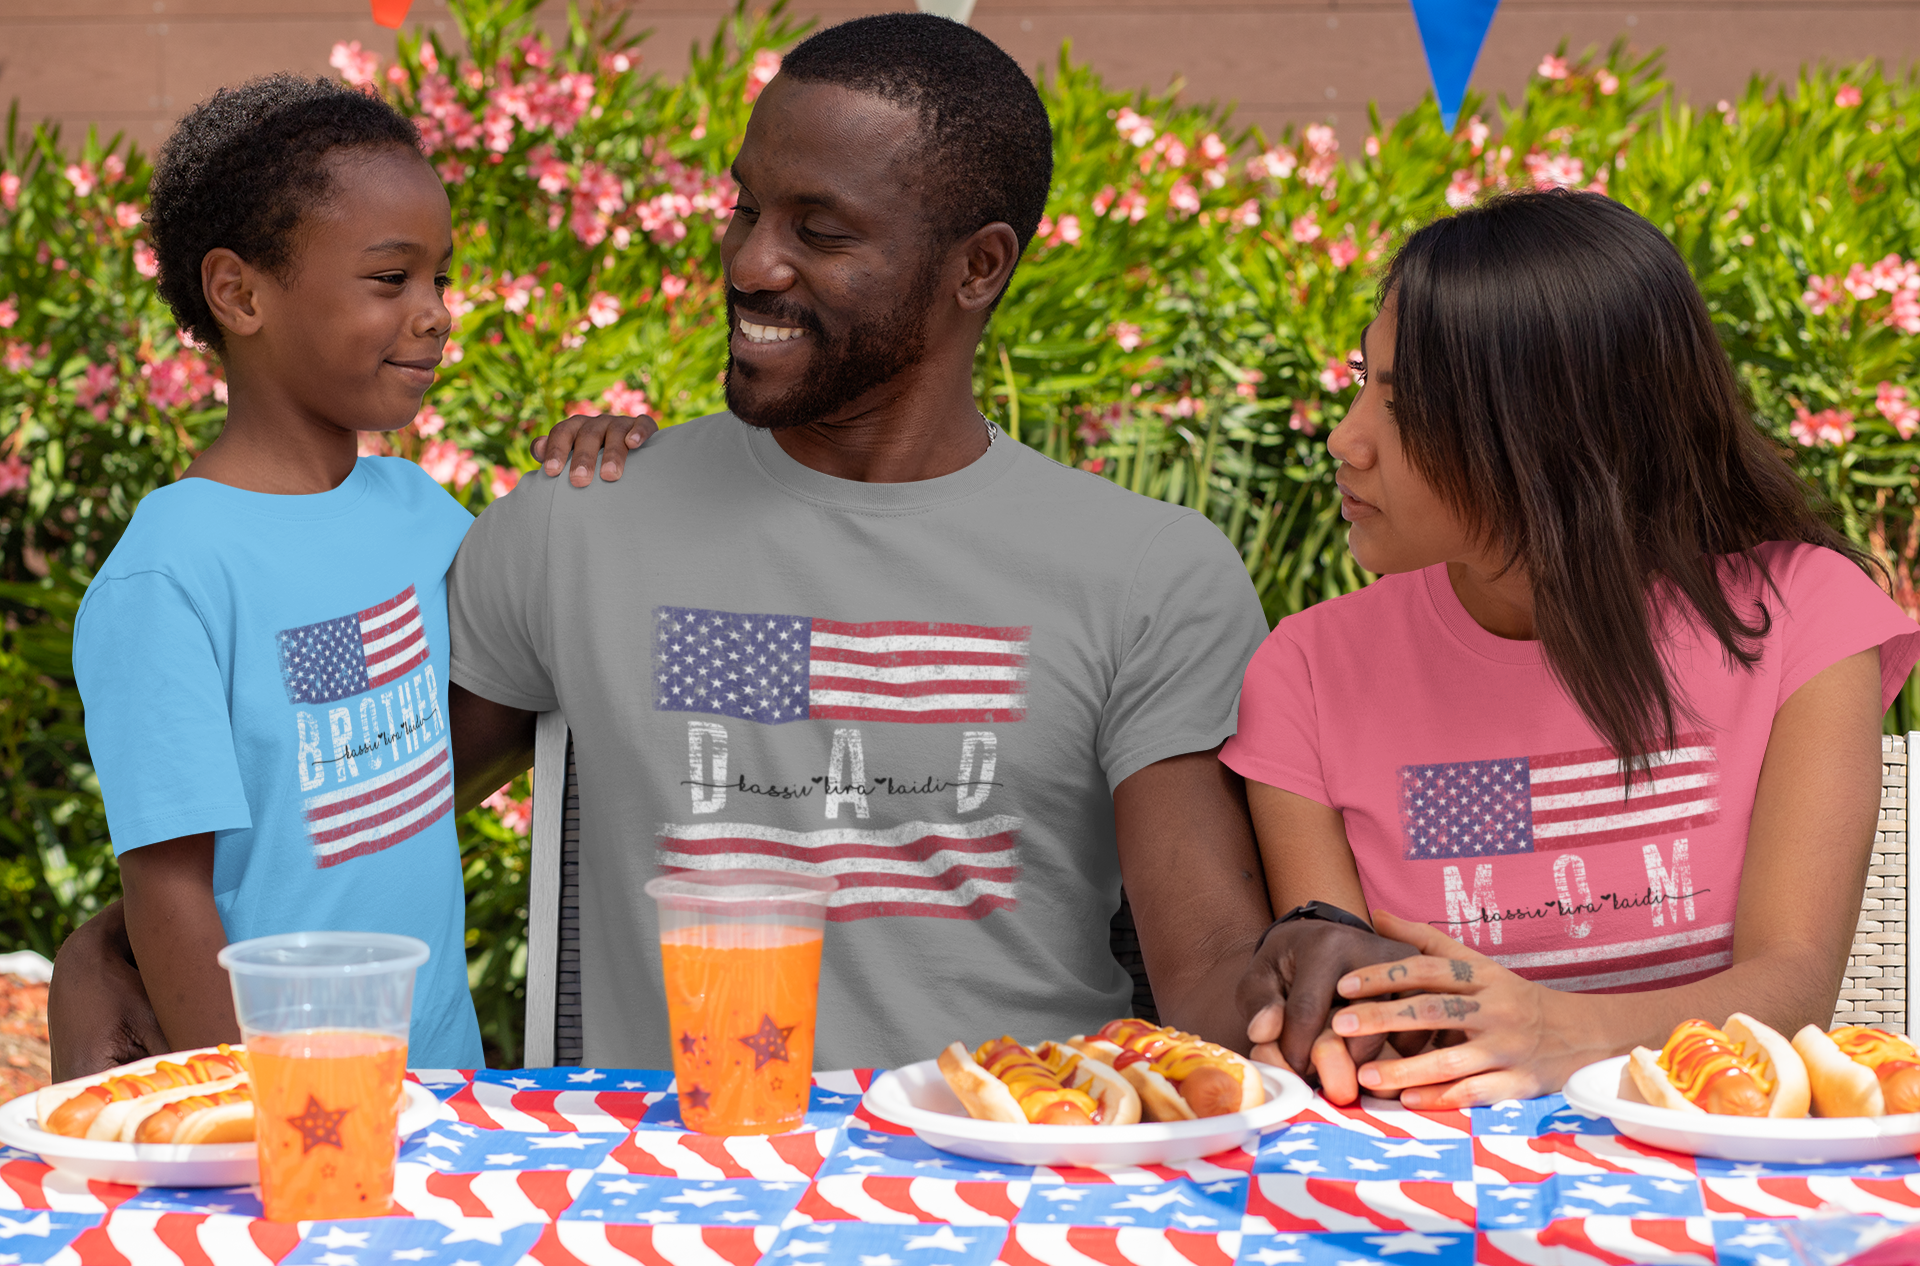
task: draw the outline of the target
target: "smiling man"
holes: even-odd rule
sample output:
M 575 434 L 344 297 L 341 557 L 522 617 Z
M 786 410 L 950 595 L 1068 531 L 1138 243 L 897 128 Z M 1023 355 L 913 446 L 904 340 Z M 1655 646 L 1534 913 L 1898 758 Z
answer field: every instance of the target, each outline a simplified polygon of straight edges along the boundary
M 949 1041 L 1080 1033 L 1128 1011 L 1132 984 L 1108 946 L 1124 874 L 1164 1019 L 1245 1048 L 1233 987 L 1270 915 L 1238 784 L 1213 753 L 1233 729 L 1240 674 L 1266 627 L 1238 555 L 1206 519 L 1054 463 L 1001 435 L 975 407 L 970 374 L 978 341 L 1046 205 L 1052 137 L 1037 91 L 1014 62 L 983 36 L 944 19 L 905 13 L 863 19 L 824 31 L 797 47 L 758 100 L 734 167 L 741 195 L 722 247 L 729 306 L 728 412 L 660 432 L 623 479 L 573 492 L 560 480 L 529 480 L 480 516 L 450 578 L 457 773 L 469 798 L 528 764 L 534 714 L 561 708 L 573 730 L 580 788 L 585 1062 L 662 1067 L 671 1062 L 653 906 L 641 887 L 661 870 L 764 866 L 837 878 L 824 954 L 817 1062 L 824 1067 L 888 1065 L 929 1057 Z

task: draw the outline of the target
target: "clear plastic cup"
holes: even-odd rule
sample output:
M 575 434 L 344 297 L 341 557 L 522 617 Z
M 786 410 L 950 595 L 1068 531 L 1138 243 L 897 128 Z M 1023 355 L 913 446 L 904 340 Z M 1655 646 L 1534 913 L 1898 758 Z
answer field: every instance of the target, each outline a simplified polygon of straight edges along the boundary
M 821 951 L 827 904 L 838 885 L 832 878 L 763 870 L 681 872 L 651 880 L 645 889 L 658 903 L 663 971 L 681 1118 L 690 1129 L 716 1135 L 772 1134 L 797 1128 L 804 1119 L 811 1079 Z
M 278 935 L 235 943 L 221 950 L 217 961 L 229 971 L 237 1016 L 248 1051 L 256 1113 L 256 1134 L 265 1217 L 280 1222 L 381 1216 L 391 1211 L 399 1105 L 403 1091 L 414 976 L 429 954 L 428 946 L 416 938 L 379 933 L 313 932 Z

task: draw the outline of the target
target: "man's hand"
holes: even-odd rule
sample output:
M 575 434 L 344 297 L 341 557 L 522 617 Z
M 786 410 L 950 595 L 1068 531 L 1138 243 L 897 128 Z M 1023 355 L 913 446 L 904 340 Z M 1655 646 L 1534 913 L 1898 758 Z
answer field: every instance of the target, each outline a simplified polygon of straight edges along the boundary
M 48 1003 L 52 1075 L 55 1082 L 89 1075 L 170 1050 L 149 1000 L 127 936 L 123 901 L 114 901 L 72 932 L 57 952 Z
M 636 418 L 615 415 L 572 416 L 565 419 L 548 434 L 534 439 L 531 446 L 532 455 L 542 462 L 542 474 L 551 477 L 559 475 L 562 469 L 570 466 L 569 482 L 576 487 L 587 487 L 592 480 L 595 455 L 601 455 L 600 476 L 604 482 L 615 482 L 622 476 L 628 452 L 640 446 L 659 429 L 657 421 L 648 415 Z
M 1284 1063 L 1302 1076 L 1318 1068 L 1324 1088 L 1335 1102 L 1350 1102 L 1356 1092 L 1349 1089 L 1356 1066 L 1375 1058 L 1386 1039 L 1378 1034 L 1342 1043 L 1330 1036 L 1331 1011 L 1342 1001 L 1335 992 L 1339 980 L 1358 968 L 1405 959 L 1419 952 L 1407 944 L 1342 924 L 1318 920 L 1302 919 L 1273 927 L 1240 980 L 1238 993 L 1242 1013 L 1249 1017 L 1247 1035 L 1254 1044 L 1254 1057 L 1269 1063 Z

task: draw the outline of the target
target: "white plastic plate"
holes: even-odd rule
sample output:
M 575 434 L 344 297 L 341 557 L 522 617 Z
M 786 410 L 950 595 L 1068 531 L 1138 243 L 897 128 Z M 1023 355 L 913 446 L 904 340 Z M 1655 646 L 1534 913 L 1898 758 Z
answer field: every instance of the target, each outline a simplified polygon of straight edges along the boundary
M 252 1185 L 259 1181 L 255 1143 L 205 1144 L 138 1144 L 76 1139 L 43 1131 L 34 1115 L 35 1095 L 30 1093 L 0 1105 L 0 1142 L 37 1154 L 52 1167 L 87 1179 L 135 1185 L 186 1188 Z M 429 1089 L 409 1081 L 405 1085 L 405 1104 L 397 1126 L 402 1138 L 438 1119 L 441 1105 Z
M 1172 1163 L 1207 1156 L 1246 1144 L 1305 1109 L 1314 1097 L 1304 1082 L 1288 1070 L 1256 1064 L 1267 1088 L 1268 1101 L 1246 1112 L 1181 1122 L 1085 1127 L 1000 1123 L 969 1117 L 932 1059 L 883 1074 L 872 1084 L 863 1101 L 873 1115 L 908 1128 L 931 1146 L 980 1160 L 1023 1165 L 1123 1166 Z
M 1920 1113 L 1878 1117 L 1773 1119 L 1684 1112 L 1623 1099 L 1617 1093 L 1627 1056 L 1618 1056 L 1586 1066 L 1571 1075 L 1562 1092 L 1576 1110 L 1612 1119 L 1621 1134 L 1645 1143 L 1693 1155 L 1741 1161 L 1814 1164 L 1877 1160 L 1920 1153 Z

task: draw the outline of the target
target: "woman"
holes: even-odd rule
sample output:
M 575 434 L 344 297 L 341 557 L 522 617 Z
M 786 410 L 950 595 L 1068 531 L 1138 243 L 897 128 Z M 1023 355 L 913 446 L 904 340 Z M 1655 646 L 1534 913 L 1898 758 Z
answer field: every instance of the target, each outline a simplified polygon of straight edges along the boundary
M 1241 988 L 1257 1055 L 1316 1071 L 1329 1098 L 1396 1093 L 1407 1107 L 1451 1108 L 1555 1091 L 1575 1068 L 1640 1044 L 1658 1047 L 1679 1020 L 1745 1011 L 1786 1031 L 1830 1019 L 1860 901 L 1879 801 L 1879 719 L 1920 653 L 1920 631 L 1869 578 L 1866 559 L 1810 509 L 1810 492 L 1753 422 L 1699 292 L 1676 251 L 1648 221 L 1598 194 L 1511 194 L 1421 229 L 1394 259 L 1363 345 L 1362 391 L 1330 439 L 1353 556 L 1380 581 L 1282 621 L 1251 662 L 1226 762 L 1245 776 L 1275 910 L 1302 905 L 1272 928 Z

